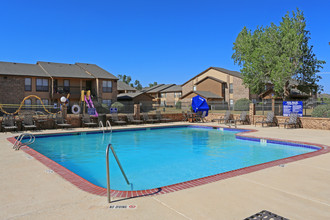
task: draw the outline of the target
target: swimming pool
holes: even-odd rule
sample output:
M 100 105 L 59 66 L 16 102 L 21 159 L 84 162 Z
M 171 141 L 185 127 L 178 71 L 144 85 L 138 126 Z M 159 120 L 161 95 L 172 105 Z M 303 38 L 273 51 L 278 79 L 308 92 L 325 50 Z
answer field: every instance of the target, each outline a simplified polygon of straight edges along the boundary
M 36 137 L 36 142 L 29 147 L 37 151 L 76 174 L 96 185 L 102 187 L 106 187 L 105 149 L 110 140 L 132 185 L 127 185 L 112 155 L 110 157 L 111 177 L 111 189 L 122 191 L 138 191 L 159 188 L 166 186 L 208 177 L 222 173 L 228 173 L 240 169 L 292 157 L 317 151 L 320 147 L 294 143 L 281 142 L 273 140 L 261 140 L 257 138 L 235 136 L 240 130 L 234 130 L 201 126 L 176 126 L 178 127 L 154 128 L 114 131 L 113 134 L 96 132 L 63 134 L 59 135 L 42 135 Z

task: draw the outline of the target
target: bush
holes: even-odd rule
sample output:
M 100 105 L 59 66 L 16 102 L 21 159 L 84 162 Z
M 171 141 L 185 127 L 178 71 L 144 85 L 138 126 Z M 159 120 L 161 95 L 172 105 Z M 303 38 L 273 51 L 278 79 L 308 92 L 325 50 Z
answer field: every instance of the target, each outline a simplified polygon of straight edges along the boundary
M 181 101 L 178 101 L 175 105 L 176 109 L 181 109 Z
M 313 117 L 317 117 L 330 118 L 330 105 L 320 105 L 316 107 L 315 107 L 311 115 Z
M 123 111 L 124 109 L 124 105 L 122 103 L 118 102 L 114 102 L 111 106 L 111 108 L 117 108 L 118 112 L 118 113 Z
M 252 102 L 248 99 L 244 98 L 237 100 L 234 105 L 234 110 L 237 111 L 249 111 L 249 104 Z

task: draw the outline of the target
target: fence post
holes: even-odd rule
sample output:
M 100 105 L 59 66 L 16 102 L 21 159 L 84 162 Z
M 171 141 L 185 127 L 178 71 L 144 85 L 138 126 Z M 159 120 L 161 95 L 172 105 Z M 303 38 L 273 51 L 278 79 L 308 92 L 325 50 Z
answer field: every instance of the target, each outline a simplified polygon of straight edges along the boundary
M 275 108 L 275 99 L 273 97 L 272 102 L 272 112 L 275 114 L 276 113 Z
M 250 103 L 249 108 L 249 119 L 251 124 L 253 125 L 254 123 L 254 116 L 256 113 L 255 104 L 254 103 Z
M 140 104 L 134 104 L 134 116 L 138 119 L 140 119 Z

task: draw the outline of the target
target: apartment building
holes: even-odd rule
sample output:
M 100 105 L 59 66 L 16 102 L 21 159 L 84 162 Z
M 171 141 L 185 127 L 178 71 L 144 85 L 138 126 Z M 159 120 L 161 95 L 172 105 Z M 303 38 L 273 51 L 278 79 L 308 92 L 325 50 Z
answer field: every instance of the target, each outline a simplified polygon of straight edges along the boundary
M 69 106 L 79 101 L 82 90 L 90 90 L 94 100 L 105 103 L 110 105 L 113 102 L 117 100 L 117 78 L 110 73 L 94 64 L 79 63 L 73 64 L 42 62 L 38 61 L 37 64 L 31 64 L 4 62 L 0 62 L 0 95 L 0 104 L 19 104 L 27 95 L 35 95 L 41 98 L 44 104 L 54 104 L 59 103 L 59 99 L 63 96 L 67 97 L 70 93 L 69 102 Z M 25 100 L 25 105 L 36 105 L 40 104 L 40 100 L 32 98 Z
M 142 92 L 144 92 L 153 97 L 153 101 L 156 105 L 167 106 L 174 106 L 176 103 L 180 98 L 182 94 L 182 89 L 180 85 L 172 84 L 160 84 L 155 86 L 143 89 Z
M 244 86 L 241 74 L 239 72 L 228 70 L 223 68 L 215 67 L 210 67 L 204 71 L 189 80 L 182 85 L 182 95 L 181 100 L 185 101 L 189 101 L 193 96 L 199 95 L 203 97 L 208 101 L 215 101 L 220 102 L 229 103 L 229 105 L 233 105 L 235 101 L 239 99 L 244 98 L 250 99 L 249 89 Z

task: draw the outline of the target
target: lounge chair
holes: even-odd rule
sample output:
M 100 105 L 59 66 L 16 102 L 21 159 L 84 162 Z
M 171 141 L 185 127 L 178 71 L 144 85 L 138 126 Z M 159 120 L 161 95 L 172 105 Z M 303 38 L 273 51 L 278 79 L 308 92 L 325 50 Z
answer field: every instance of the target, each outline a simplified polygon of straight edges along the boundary
M 64 128 L 68 128 L 72 126 L 71 124 L 66 123 L 66 121 L 63 117 L 62 115 L 56 114 L 55 122 L 56 128 L 61 127 L 64 129 Z
M 136 124 L 140 124 L 144 122 L 142 120 L 138 120 L 134 119 L 133 115 L 131 114 L 127 114 L 127 116 L 128 122 Z
M 157 120 L 158 120 L 162 122 L 168 122 L 172 120 L 168 118 L 163 118 L 160 111 L 156 111 L 156 116 Z
M 37 128 L 35 120 L 33 119 L 33 115 L 31 114 L 26 114 L 22 117 L 24 117 L 22 122 L 22 126 L 24 129 L 25 130 L 31 129 L 35 129 Z
M 286 122 L 280 123 L 278 125 L 279 128 L 281 123 L 282 124 L 284 125 L 284 128 L 286 128 L 286 126 L 290 125 L 292 126 L 293 124 L 296 129 L 299 124 L 298 121 L 298 114 L 296 113 L 291 113 L 289 118 L 284 121 Z
M 82 124 L 83 128 L 86 124 L 87 128 L 89 126 L 97 126 L 97 123 L 91 122 L 91 118 L 90 115 L 86 114 L 85 113 L 82 117 Z
M 270 111 L 272 112 L 268 112 L 266 119 L 265 117 L 260 121 L 255 122 L 255 127 L 257 123 L 261 123 L 262 124 L 262 128 L 264 124 L 271 125 L 269 124 L 274 124 L 275 126 L 274 116 L 274 112 Z
M 247 112 L 243 111 L 245 112 L 241 112 L 239 119 L 233 120 L 235 124 L 238 122 L 242 123 L 243 124 L 246 122 L 248 122 L 247 116 Z
M 207 111 L 198 111 L 196 114 L 196 121 L 199 122 L 205 122 L 205 120 L 204 120 L 206 116 Z
M 221 117 L 218 119 L 213 119 L 213 121 L 218 121 L 219 124 L 222 122 L 226 124 L 226 123 L 230 122 L 231 118 L 231 114 L 230 111 L 226 111 L 225 115 Z
M 126 121 L 120 120 L 118 118 L 118 114 L 116 113 L 112 113 L 111 115 L 111 119 L 114 123 L 115 124 L 121 125 L 125 125 L 128 123 Z
M 153 123 L 158 122 L 158 120 L 154 119 L 150 119 L 147 113 L 145 111 L 143 114 L 142 112 L 143 120 L 145 123 L 149 123 L 147 122 Z
M 4 115 L 2 121 L 2 127 L 6 133 L 8 129 L 9 130 L 16 130 L 17 132 L 17 128 L 18 128 L 16 124 L 15 117 L 16 116 L 10 115 Z

